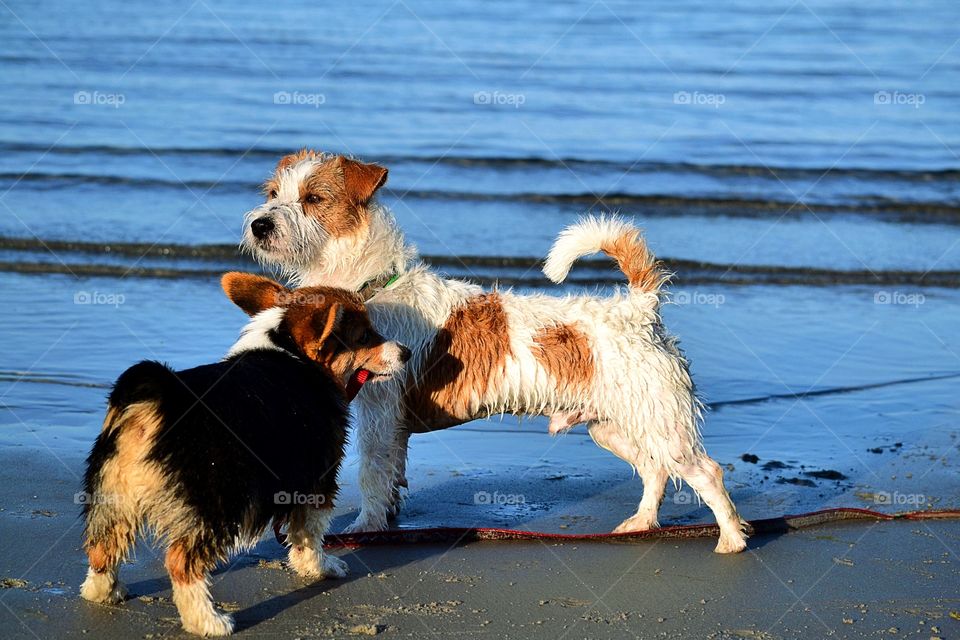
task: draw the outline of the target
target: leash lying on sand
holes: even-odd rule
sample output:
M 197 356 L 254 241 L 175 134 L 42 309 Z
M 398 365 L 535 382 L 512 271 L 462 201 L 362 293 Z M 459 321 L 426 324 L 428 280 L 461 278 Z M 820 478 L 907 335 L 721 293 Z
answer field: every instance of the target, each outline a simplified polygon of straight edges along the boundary
M 589 541 L 623 543 L 655 539 L 678 539 L 708 537 L 717 537 L 719 530 L 716 524 L 665 527 L 654 530 L 626 533 L 568 534 L 546 533 L 494 528 L 442 528 L 408 529 L 333 535 L 326 536 L 324 546 L 328 548 L 356 548 L 365 546 L 439 543 L 458 544 L 479 541 Z M 859 508 L 834 508 L 803 514 L 756 520 L 748 523 L 751 535 L 779 533 L 843 521 L 856 520 L 876 521 L 946 519 L 960 519 L 960 510 L 918 511 L 893 515 Z

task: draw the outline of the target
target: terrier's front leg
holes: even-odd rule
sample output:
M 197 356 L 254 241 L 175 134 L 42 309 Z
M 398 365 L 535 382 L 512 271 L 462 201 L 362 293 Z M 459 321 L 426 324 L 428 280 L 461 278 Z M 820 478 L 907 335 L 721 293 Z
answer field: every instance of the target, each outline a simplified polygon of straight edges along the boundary
M 406 467 L 408 452 L 408 446 L 410 434 L 407 429 L 398 429 L 395 431 L 396 441 L 391 450 L 392 456 L 392 464 L 395 470 L 395 475 L 391 492 L 391 504 L 388 514 L 388 518 L 394 518 L 400 514 L 404 498 L 402 490 L 408 488 L 408 482 L 406 476 Z
M 361 510 L 356 520 L 344 530 L 348 533 L 386 530 L 388 526 L 388 515 L 393 510 L 395 485 L 397 478 L 395 447 L 397 443 L 396 432 L 396 420 L 381 418 L 360 423 L 357 429 L 359 450 L 361 458 L 359 484 L 361 495 Z

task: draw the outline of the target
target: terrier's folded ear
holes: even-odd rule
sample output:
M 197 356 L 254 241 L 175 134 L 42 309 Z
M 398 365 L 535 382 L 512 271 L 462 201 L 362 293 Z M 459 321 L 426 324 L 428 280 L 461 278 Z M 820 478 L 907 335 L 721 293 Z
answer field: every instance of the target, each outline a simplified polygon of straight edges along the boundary
M 224 274 L 221 280 L 222 287 L 228 298 L 250 316 L 254 316 L 263 311 L 270 308 L 283 305 L 290 292 L 287 288 L 268 278 L 255 274 L 239 272 L 231 272 Z
M 363 163 L 343 156 L 338 156 L 336 160 L 343 172 L 344 185 L 348 195 L 352 201 L 358 204 L 366 204 L 377 190 L 386 183 L 388 172 L 387 168 L 374 164 Z

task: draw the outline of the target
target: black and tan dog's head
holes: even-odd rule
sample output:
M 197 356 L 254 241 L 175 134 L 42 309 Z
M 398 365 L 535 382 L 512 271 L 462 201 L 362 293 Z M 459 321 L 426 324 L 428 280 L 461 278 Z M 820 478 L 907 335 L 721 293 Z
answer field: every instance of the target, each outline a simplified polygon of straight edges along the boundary
M 367 232 L 369 220 L 368 205 L 376 192 L 387 180 L 387 169 L 378 165 L 365 163 L 339 155 L 330 155 L 305 149 L 282 158 L 263 188 L 267 201 L 245 214 L 243 246 L 264 263 L 278 265 L 292 272 L 336 254 L 337 243 L 348 243 Z
M 231 354 L 256 347 L 287 348 L 291 345 L 303 356 L 325 367 L 345 386 L 359 377 L 361 382 L 385 379 L 401 372 L 411 352 L 399 343 L 387 340 L 373 328 L 360 295 L 342 289 L 327 287 L 311 287 L 289 289 L 267 278 L 249 273 L 231 272 L 224 275 L 221 284 L 228 298 L 253 318 Z

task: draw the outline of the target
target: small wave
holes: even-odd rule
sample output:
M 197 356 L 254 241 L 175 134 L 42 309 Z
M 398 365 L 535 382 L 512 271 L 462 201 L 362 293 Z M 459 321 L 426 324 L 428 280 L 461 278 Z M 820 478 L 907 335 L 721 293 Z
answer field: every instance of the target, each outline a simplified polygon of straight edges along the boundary
M 538 156 L 506 156 L 411 154 L 392 154 L 382 155 L 368 154 L 367 159 L 385 164 L 414 163 L 436 164 L 471 168 L 508 169 L 566 169 L 570 167 L 593 167 L 635 173 L 680 173 L 722 176 L 744 176 L 777 179 L 807 178 L 818 179 L 829 176 L 875 180 L 896 180 L 928 182 L 932 180 L 954 180 L 960 177 L 960 169 L 953 167 L 910 169 L 860 167 L 796 167 L 741 164 L 708 164 L 704 163 L 616 160 L 580 157 L 549 158 Z M 130 156 L 238 157 L 266 158 L 274 161 L 296 149 L 289 148 L 195 147 L 142 147 L 107 145 L 58 145 L 52 148 L 48 144 L 27 142 L 0 142 L 0 152 L 16 152 L 41 153 L 54 156 L 93 155 L 125 157 Z
M 83 380 L 78 376 L 69 374 L 40 374 L 28 372 L 12 371 L 8 371 L 0 370 L 0 382 L 11 382 L 15 384 L 23 383 L 46 384 L 86 388 L 110 388 L 111 384 L 104 382 L 95 382 Z
M 878 196 L 862 196 L 847 202 L 836 203 L 726 197 L 690 197 L 667 194 L 638 194 L 623 192 L 599 194 L 586 192 L 574 193 L 539 193 L 535 192 L 487 193 L 441 190 L 407 190 L 386 188 L 383 194 L 388 198 L 411 198 L 428 200 L 529 203 L 606 209 L 643 208 L 651 213 L 667 210 L 673 215 L 686 213 L 701 215 L 718 214 L 740 216 L 762 216 L 768 213 L 801 215 L 806 212 L 825 213 L 872 213 L 890 216 L 900 221 L 950 223 L 960 221 L 960 204 L 949 201 L 907 201 Z M 0 173 L 0 182 L 37 184 L 42 188 L 73 188 L 79 185 L 90 184 L 137 188 L 165 189 L 252 193 L 260 191 L 260 184 L 252 181 L 210 180 L 187 180 L 73 173 L 16 173 Z
M 179 278 L 212 278 L 234 268 L 259 268 L 249 257 L 241 255 L 235 245 L 217 244 L 199 245 L 134 243 L 130 242 L 104 243 L 0 236 L 0 250 L 21 251 L 36 254 L 54 254 L 58 261 L 32 259 L 0 261 L 0 271 L 41 274 L 59 273 L 76 276 Z M 680 286 L 705 284 L 830 286 L 847 285 L 940 287 L 960 289 L 960 271 L 950 270 L 924 271 L 898 270 L 847 270 L 799 266 L 728 264 L 662 257 L 661 261 L 667 269 L 676 274 L 673 282 Z M 541 257 L 527 256 L 475 256 L 423 255 L 424 261 L 451 275 L 482 283 L 527 287 L 556 287 L 540 274 Z M 573 285 L 614 285 L 623 283 L 623 277 L 606 258 L 578 261 L 566 283 Z M 74 260 L 68 263 L 63 259 L 78 258 L 84 254 L 128 257 L 134 259 L 131 265 Z M 165 265 L 164 260 L 194 260 L 197 266 Z M 142 259 L 150 259 L 150 264 L 141 264 Z
M 7 172 L 0 174 L 0 182 L 5 181 L 42 185 L 54 188 L 73 187 L 79 184 L 93 184 L 102 185 L 163 188 L 217 190 L 256 190 L 260 186 L 251 182 L 222 180 L 169 180 L 160 178 L 76 173 L 33 173 L 19 174 Z

